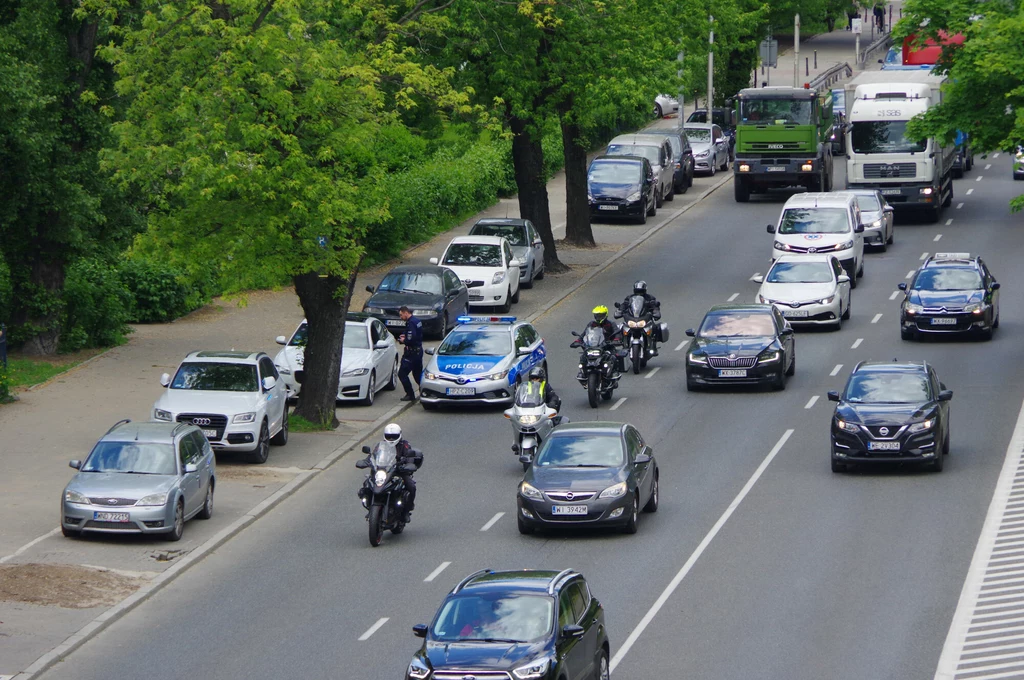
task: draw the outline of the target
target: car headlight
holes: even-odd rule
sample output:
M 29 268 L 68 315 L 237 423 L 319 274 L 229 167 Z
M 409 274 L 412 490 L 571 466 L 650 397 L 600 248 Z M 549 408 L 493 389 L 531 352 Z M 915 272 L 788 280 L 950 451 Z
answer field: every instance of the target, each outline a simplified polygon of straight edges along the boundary
M 367 307 L 363 311 L 368 314 L 381 315 L 385 314 L 385 310 L 381 308 Z
M 629 195 L 626 199 L 627 202 L 638 202 L 641 198 L 641 192 L 637 191 Z
M 982 305 L 979 303 L 973 303 L 966 305 L 963 309 L 963 311 L 969 313 L 980 313 L 982 310 Z
M 841 430 L 854 433 L 859 432 L 860 427 L 856 424 L 845 421 L 839 418 L 836 422 L 836 426 Z
M 690 363 L 706 365 L 708 363 L 706 357 L 696 353 L 690 353 L 687 358 Z
M 501 283 L 505 279 L 506 273 L 503 271 L 499 271 L 494 274 L 491 281 L 492 285 Z
M 387 472 L 383 470 L 376 470 L 374 477 L 374 482 L 376 486 L 382 486 L 387 480 Z
M 430 670 L 423 661 L 418 658 L 414 658 L 410 664 L 407 671 L 408 676 L 416 680 L 421 680 L 427 678 L 430 674 Z
M 365 375 L 369 373 L 369 368 L 359 368 L 357 369 L 353 369 L 346 371 L 341 374 L 342 377 L 356 377 Z
M 279 373 L 283 375 L 291 375 L 291 371 L 290 369 L 280 365 L 276 365 L 276 367 Z
M 776 250 L 789 251 L 792 249 L 788 244 L 775 240 L 773 246 Z
M 526 498 L 536 500 L 541 500 L 542 496 L 541 492 L 529 483 L 524 481 L 520 486 L 520 494 Z
M 908 433 L 916 433 L 923 432 L 932 428 L 934 424 L 934 419 L 929 419 L 916 423 L 910 425 L 908 429 Z
M 165 505 L 167 501 L 167 492 L 161 492 L 148 495 L 142 498 L 135 503 L 136 506 L 158 506 Z
M 881 228 L 882 226 L 882 221 L 883 220 L 879 219 L 874 221 L 868 226 L 871 228 Z
M 423 319 L 427 319 L 434 318 L 438 316 L 438 311 L 431 309 L 414 309 L 416 310 L 411 310 L 418 318 Z
M 710 152 L 708 151 L 702 151 L 695 154 L 695 157 L 700 158 L 705 158 L 709 156 Z
M 173 421 L 172 414 L 168 411 L 160 409 L 154 409 L 154 419 L 164 421 Z
M 524 425 L 532 425 L 536 423 L 540 420 L 539 416 L 532 414 L 528 414 L 517 417 L 519 422 Z
M 232 419 L 232 423 L 251 423 L 255 421 L 256 416 L 256 412 L 248 412 L 234 415 Z
M 428 380 L 438 380 L 440 376 L 437 374 L 429 372 L 425 372 L 424 377 Z
M 774 362 L 780 360 L 781 356 L 781 351 L 777 350 L 773 350 L 771 351 L 762 353 L 758 358 L 759 363 L 769 363 Z
M 72 490 L 65 490 L 64 499 L 66 502 L 80 504 L 88 504 L 90 503 L 89 499 L 80 493 Z
M 627 490 L 627 486 L 625 482 L 620 482 L 603 490 L 600 494 L 598 498 L 603 499 L 618 498 L 624 496 Z
M 513 674 L 520 680 L 538 680 L 547 674 L 551 664 L 551 657 L 545 657 L 545 658 L 534 661 L 513 670 Z
M 819 300 L 819 304 L 827 305 L 832 303 L 835 299 L 835 295 L 833 295 L 826 298 Z
M 493 373 L 485 376 L 487 380 L 502 380 L 506 378 L 510 370 L 506 369 L 506 370 L 498 372 Z
M 924 307 L 922 305 L 909 302 L 905 304 L 904 309 L 908 314 L 915 314 L 923 312 Z
M 837 250 L 845 250 L 853 248 L 854 244 L 854 240 L 849 240 L 839 244 L 834 248 Z

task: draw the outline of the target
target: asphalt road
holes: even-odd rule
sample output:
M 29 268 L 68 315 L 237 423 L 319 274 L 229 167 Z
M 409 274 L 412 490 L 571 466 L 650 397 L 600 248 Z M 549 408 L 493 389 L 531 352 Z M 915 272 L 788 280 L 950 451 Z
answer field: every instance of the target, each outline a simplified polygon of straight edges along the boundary
M 46 674 L 46 678 L 100 679 L 137 676 L 147 668 L 168 679 L 279 677 L 366 679 L 400 678 L 418 642 L 409 627 L 429 620 L 446 592 L 460 577 L 481 568 L 578 568 L 606 608 L 617 678 L 890 678 L 904 680 L 932 677 L 1022 400 L 1019 339 L 1024 328 L 1024 276 L 1018 266 L 1024 238 L 1006 206 L 1015 189 L 1005 153 L 956 182 L 956 200 L 937 225 L 897 221 L 896 241 L 886 254 L 869 253 L 861 286 L 853 293 L 852 318 L 840 332 L 797 332 L 797 372 L 784 392 L 687 393 L 683 384 L 683 334 L 712 304 L 756 295 L 750 276 L 766 270 L 772 242 L 763 225 L 777 218 L 783 197 L 736 205 L 728 184 L 536 322 L 551 351 L 550 370 L 569 418 L 632 421 L 654 447 L 661 471 L 661 507 L 656 515 L 644 515 L 637 536 L 597 533 L 521 537 L 514 526 L 515 489 L 522 472 L 510 449 L 511 428 L 498 410 L 424 412 L 415 408 L 402 419 L 406 434 L 426 452 L 416 513 L 405 533 L 371 549 L 356 492 L 363 478 L 350 456 Z M 828 461 L 829 389 L 839 389 L 857 360 L 929 359 L 953 393 L 952 448 L 944 473 L 876 469 L 833 476 Z M 898 304 L 890 295 L 928 252 L 967 251 L 982 254 L 1002 284 L 1001 327 L 990 344 L 970 341 L 907 343 L 898 339 Z M 637 277 L 647 279 L 672 329 L 672 339 L 641 376 L 626 375 L 613 400 L 592 411 L 574 377 L 577 354 L 567 345 L 594 305 L 621 299 Z M 658 602 L 660 607 L 628 650 L 622 645 Z

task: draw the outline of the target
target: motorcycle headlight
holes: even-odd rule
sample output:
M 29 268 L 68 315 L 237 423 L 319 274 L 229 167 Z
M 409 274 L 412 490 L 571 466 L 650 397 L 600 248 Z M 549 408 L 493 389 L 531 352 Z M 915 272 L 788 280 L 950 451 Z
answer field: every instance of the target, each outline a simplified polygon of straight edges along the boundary
M 136 506 L 158 506 L 165 505 L 167 501 L 167 492 L 161 492 L 148 495 L 142 498 L 135 503 Z
M 775 240 L 773 246 L 776 250 L 789 251 L 792 249 L 788 244 Z
M 283 375 L 291 375 L 291 371 L 290 369 L 280 365 L 276 365 L 276 367 L 279 373 Z
M 494 274 L 491 281 L 492 285 L 498 284 L 505 280 L 506 273 L 503 271 L 499 271 Z
M 702 355 L 695 353 L 690 353 L 687 358 L 690 363 L 697 364 L 705 365 L 708 363 L 706 357 Z
M 486 376 L 486 379 L 491 380 L 502 380 L 506 378 L 509 372 L 506 368 L 506 370 L 498 372 L 493 373 Z
M 255 421 L 256 416 L 256 412 L 248 412 L 234 415 L 232 419 L 232 423 L 251 423 Z
M 638 202 L 641 198 L 641 192 L 637 191 L 637 192 L 630 194 L 626 199 L 627 202 Z
M 835 295 L 832 295 L 832 296 L 818 300 L 819 304 L 827 305 L 832 303 L 835 299 Z
M 917 433 L 926 431 L 932 428 L 934 424 L 934 419 L 929 419 L 916 423 L 910 425 L 908 429 L 908 433 Z
M 633 328 L 638 327 L 638 323 L 634 320 L 630 320 L 626 323 L 628 327 Z
M 517 417 L 519 422 L 524 425 L 531 425 L 535 424 L 540 420 L 539 416 L 532 414 L 528 414 Z
M 382 470 L 376 470 L 374 477 L 374 482 L 376 486 L 382 486 L 387 480 L 387 475 L 386 471 Z
M 850 423 L 839 418 L 836 422 L 836 426 L 841 430 L 848 432 L 854 433 L 859 432 L 859 426 L 853 423 Z
M 518 680 L 538 680 L 542 678 L 547 674 L 551 664 L 551 657 L 545 657 L 545 658 L 534 661 L 513 670 L 513 673 Z
M 588 349 L 587 352 L 587 356 L 590 357 L 597 357 L 601 355 L 601 351 L 597 349 Z
M 72 490 L 65 490 L 64 499 L 66 502 L 80 504 L 89 504 L 90 502 L 87 497 L 80 493 Z
M 620 482 L 603 490 L 599 495 L 599 499 L 609 499 L 622 497 L 627 492 L 627 487 L 625 482 Z
M 781 356 L 781 352 L 778 350 L 774 350 L 762 353 L 758 358 L 759 363 L 769 363 L 774 362 L 780 360 Z
M 640 320 L 636 322 L 636 327 L 643 328 L 647 327 L 646 326 L 646 321 L 644 320 Z
M 924 307 L 922 305 L 910 302 L 906 303 L 904 308 L 907 314 L 915 314 L 923 312 Z
M 168 411 L 160 409 L 154 409 L 154 419 L 164 421 L 172 421 L 172 414 Z
M 370 372 L 368 368 L 359 368 L 343 372 L 341 377 L 356 377 L 365 375 Z
M 849 240 L 839 244 L 834 248 L 837 250 L 845 250 L 853 248 L 854 242 L 853 240 Z
M 533 486 L 524 481 L 520 486 L 520 494 L 526 498 L 536 500 L 541 500 L 542 496 L 541 492 Z
M 410 664 L 407 673 L 409 677 L 418 680 L 422 680 L 426 678 L 430 675 L 430 670 L 423 661 L 418 658 L 414 658 Z
M 963 309 L 963 311 L 969 313 L 980 313 L 982 310 L 982 305 L 979 303 L 973 303 L 966 305 Z

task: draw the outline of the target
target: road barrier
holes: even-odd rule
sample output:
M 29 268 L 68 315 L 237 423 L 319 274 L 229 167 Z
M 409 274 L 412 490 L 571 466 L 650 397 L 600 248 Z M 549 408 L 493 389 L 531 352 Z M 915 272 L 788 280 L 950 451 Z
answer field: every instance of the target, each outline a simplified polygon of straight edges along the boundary
M 836 82 L 853 75 L 853 68 L 846 62 L 834 66 L 810 81 L 809 88 L 816 91 L 829 87 Z

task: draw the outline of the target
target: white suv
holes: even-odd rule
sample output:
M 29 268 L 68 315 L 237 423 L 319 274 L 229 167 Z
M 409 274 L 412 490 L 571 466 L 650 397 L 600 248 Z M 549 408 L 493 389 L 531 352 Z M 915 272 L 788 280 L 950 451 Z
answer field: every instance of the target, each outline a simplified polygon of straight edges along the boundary
M 830 254 L 838 258 L 850 278 L 851 289 L 856 287 L 858 276 L 863 276 L 864 256 L 864 227 L 861 223 L 860 209 L 854 195 L 846 192 L 809 192 L 792 195 L 784 205 L 778 225 L 767 224 L 767 233 L 775 235 L 772 253 L 772 262 L 785 254 Z
M 518 302 L 519 298 L 521 261 L 515 258 L 507 239 L 502 236 L 458 236 L 451 241 L 441 258 L 430 258 L 430 264 L 440 264 L 452 270 L 469 288 L 468 302 L 470 306 L 499 306 L 502 312 L 508 312 L 512 303 Z
M 201 429 L 215 451 L 231 451 L 248 452 L 250 462 L 263 463 L 268 459 L 270 444 L 283 445 L 288 441 L 287 395 L 285 386 L 271 358 L 263 352 L 223 351 L 197 351 L 187 355 L 173 376 L 164 373 L 159 382 L 168 389 L 154 402 L 153 415 L 156 420 L 194 424 Z

